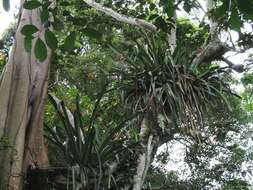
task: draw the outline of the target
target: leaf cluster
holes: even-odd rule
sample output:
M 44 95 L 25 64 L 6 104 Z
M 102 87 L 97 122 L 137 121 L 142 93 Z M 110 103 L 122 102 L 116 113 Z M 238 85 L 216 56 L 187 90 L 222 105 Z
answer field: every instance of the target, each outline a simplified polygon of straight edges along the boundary
M 97 126 L 96 123 L 98 112 L 99 103 L 104 93 L 103 91 L 99 96 L 97 101 L 94 106 L 92 114 L 88 120 L 84 118 L 83 114 L 80 107 L 78 97 L 76 100 L 76 109 L 73 114 L 68 110 L 62 101 L 60 102 L 56 101 L 54 97 L 50 95 L 50 99 L 56 110 L 63 125 L 56 124 L 56 126 L 48 126 L 47 129 L 49 135 L 48 139 L 52 142 L 62 151 L 67 164 L 72 168 L 75 176 L 72 180 L 73 186 L 78 186 L 78 184 L 83 188 L 92 187 L 96 189 L 107 188 L 117 185 L 117 178 L 111 169 L 113 164 L 118 164 L 117 155 L 123 152 L 128 151 L 126 142 L 124 138 L 121 134 L 121 130 L 127 120 L 115 127 L 103 128 Z
M 167 118 L 174 118 L 175 123 L 179 124 L 191 122 L 194 126 L 197 122 L 201 125 L 204 111 L 211 106 L 210 103 L 219 102 L 226 105 L 226 99 L 223 94 L 226 93 L 230 94 L 231 92 L 228 85 L 224 82 L 223 77 L 226 72 L 218 66 L 211 63 L 195 68 L 192 65 L 193 55 L 191 51 L 179 45 L 173 54 L 168 51 L 167 44 L 160 40 L 162 39 L 154 35 L 150 37 L 144 37 L 144 41 L 136 41 L 134 46 L 130 47 L 127 52 L 122 53 L 114 49 L 117 54 L 122 56 L 123 63 L 128 63 L 126 64 L 121 64 L 115 71 L 119 76 L 119 84 L 120 88 L 124 93 L 124 98 L 125 102 L 131 103 L 135 111 L 148 112 L 162 113 Z M 185 120 L 186 117 L 190 120 Z

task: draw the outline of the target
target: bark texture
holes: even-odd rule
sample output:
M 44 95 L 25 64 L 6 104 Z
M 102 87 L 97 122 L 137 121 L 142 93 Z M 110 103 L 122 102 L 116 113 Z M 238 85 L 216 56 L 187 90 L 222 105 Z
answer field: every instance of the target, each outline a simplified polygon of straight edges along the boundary
M 47 152 L 43 139 L 43 114 L 44 100 L 47 92 L 48 80 L 48 75 L 51 51 L 48 48 L 48 58 L 43 62 L 37 61 L 33 53 L 29 54 L 24 51 L 24 36 L 19 32 L 25 24 L 34 24 L 40 30 L 37 35 L 43 38 L 44 29 L 40 21 L 40 15 L 39 10 L 32 10 L 32 11 L 21 9 L 21 13 L 16 31 L 14 44 L 11 50 L 9 59 L 2 74 L 0 81 L 0 138 L 5 139 L 9 147 L 0 151 L 0 189 L 9 190 L 17 190 L 22 189 L 22 179 L 28 167 L 46 167 L 48 164 Z
M 169 34 L 168 35 L 168 41 L 170 50 L 172 54 L 173 54 L 176 48 L 177 44 L 177 40 L 176 35 L 177 27 L 176 23 L 177 17 L 176 10 L 174 10 L 174 13 L 172 18 L 173 22 L 174 22 Z
M 218 26 L 218 23 L 214 20 L 213 20 L 211 16 L 208 17 L 209 21 L 210 29 L 210 34 L 211 38 L 218 38 L 218 34 L 217 36 L 218 32 L 217 30 Z M 207 11 L 210 12 L 214 7 L 214 1 L 212 0 L 208 0 L 206 1 Z
M 134 190 L 141 190 L 147 173 L 149 167 L 151 163 L 151 155 L 153 151 L 153 134 L 152 134 L 150 129 L 151 129 L 150 123 L 147 116 L 145 116 L 142 121 L 141 125 L 139 138 L 140 138 L 141 151 L 138 157 L 136 174 L 133 179 L 134 180 L 133 189 Z
M 147 174 L 148 171 L 153 160 L 157 150 L 160 145 L 167 141 L 171 140 L 171 135 L 166 135 L 166 138 L 163 138 L 163 135 L 159 133 L 162 130 L 159 125 L 155 118 L 155 116 L 151 113 L 146 113 L 143 118 L 140 127 L 139 139 L 140 143 L 140 147 L 137 153 L 138 157 L 137 163 L 133 166 L 132 167 L 136 168 L 136 172 L 134 176 L 133 177 L 133 190 L 141 190 L 144 184 Z M 171 123 L 167 123 L 170 125 L 167 127 L 171 127 Z M 130 188 L 125 188 L 127 189 L 131 188 L 129 187 Z

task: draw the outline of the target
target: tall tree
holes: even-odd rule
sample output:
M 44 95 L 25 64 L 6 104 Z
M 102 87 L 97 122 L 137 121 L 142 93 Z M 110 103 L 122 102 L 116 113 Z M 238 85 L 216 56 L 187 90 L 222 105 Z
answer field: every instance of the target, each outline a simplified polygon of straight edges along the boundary
M 0 116 L 0 138 L 6 140 L 9 148 L 1 150 L 0 159 L 0 166 L 1 170 L 0 179 L 0 185 L 2 189 L 22 189 L 22 180 L 24 177 L 24 173 L 28 167 L 44 167 L 48 165 L 47 153 L 45 149 L 43 137 L 43 110 L 45 97 L 47 93 L 48 77 L 51 50 L 47 48 L 46 50 L 48 55 L 46 59 L 42 61 L 35 57 L 35 53 L 40 54 L 40 47 L 37 46 L 45 46 L 40 42 L 43 40 L 43 36 L 45 29 L 41 22 L 39 9 L 29 10 L 21 6 L 21 8 L 13 45 L 6 65 L 1 76 L 0 89 L 1 98 L 0 99 L 0 107 L 1 111 Z M 25 32 L 31 33 L 31 35 L 36 32 L 37 41 L 33 40 L 32 46 L 32 50 L 36 49 L 28 54 L 24 49 L 25 39 L 22 33 L 26 33 Z M 32 25 L 39 29 L 31 32 Z M 27 31 L 23 28 L 25 25 L 30 26 Z M 23 5 L 23 1 L 21 1 L 21 5 Z

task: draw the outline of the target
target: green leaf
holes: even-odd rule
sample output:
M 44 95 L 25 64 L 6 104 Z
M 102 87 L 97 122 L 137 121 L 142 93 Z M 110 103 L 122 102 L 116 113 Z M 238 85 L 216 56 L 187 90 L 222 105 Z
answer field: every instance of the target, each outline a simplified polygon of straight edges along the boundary
M 160 16 L 157 14 L 151 14 L 148 19 L 151 20 L 152 20 L 156 18 Z
M 26 36 L 24 39 L 24 45 L 26 52 L 30 53 L 32 48 L 32 43 L 33 37 L 31 36 Z
M 35 25 L 29 24 L 28 25 L 24 25 L 22 29 L 21 28 L 21 33 L 26 36 L 30 36 L 39 31 L 37 27 Z
M 49 12 L 48 9 L 42 9 L 40 16 L 41 22 L 44 23 L 47 21 L 48 21 L 49 16 Z
M 41 6 L 41 3 L 39 1 L 35 0 L 30 0 L 32 1 L 25 1 L 23 5 L 23 8 L 30 10 L 35 9 Z
M 47 57 L 47 49 L 45 43 L 39 38 L 38 38 L 35 44 L 35 50 L 34 48 L 35 53 L 35 57 L 41 62 L 43 62 Z
M 230 6 L 229 0 L 224 0 L 222 4 L 223 5 L 221 5 L 215 9 L 214 10 L 213 14 L 215 17 L 215 18 L 219 19 L 227 16 L 227 12 L 229 11 L 229 4 Z
M 175 1 L 173 0 L 169 0 L 168 3 L 166 11 L 168 17 L 173 17 L 174 15 L 174 7 Z
M 96 30 L 92 28 L 85 28 L 84 30 L 84 34 L 89 37 L 94 38 L 101 38 L 102 34 Z
M 153 3 L 151 3 L 149 7 L 150 11 L 154 10 L 156 7 L 157 6 Z
M 174 8 L 175 0 L 160 0 L 159 3 L 159 5 L 163 7 L 163 12 L 164 12 L 166 13 L 168 17 L 172 17 L 174 14 Z
M 164 19 L 160 16 L 161 17 L 156 18 L 155 23 L 156 26 L 165 32 L 168 32 L 168 26 Z
M 246 16 L 252 19 L 253 19 L 253 11 L 252 13 L 253 1 L 251 0 L 237 0 L 238 7 L 241 13 L 245 14 Z
M 67 6 L 71 5 L 69 2 L 65 1 L 64 1 L 59 4 L 62 6 Z
M 74 49 L 75 45 L 76 36 L 75 32 L 70 32 L 72 33 L 68 36 L 67 37 L 64 42 L 64 46 L 63 44 L 64 49 L 68 51 L 72 51 Z
M 86 18 L 78 17 L 73 17 L 72 20 L 71 20 L 74 25 L 79 26 L 85 26 L 87 23 L 88 22 Z
M 250 153 L 248 157 L 249 157 L 249 159 L 253 161 L 253 153 Z
M 193 7 L 193 3 L 190 1 L 184 1 L 183 8 L 187 13 L 191 13 L 190 12 Z
M 51 31 L 47 29 L 45 32 L 45 39 L 46 43 L 50 49 L 51 48 L 53 50 L 55 50 L 57 47 L 58 42 L 56 36 L 55 38 L 55 34 Z
M 231 26 L 232 29 L 238 31 L 239 33 L 241 25 L 241 20 L 239 15 L 237 9 L 233 9 L 229 22 L 230 22 Z
M 48 7 L 53 3 L 51 2 L 47 1 L 43 3 L 42 8 L 44 9 L 48 9 Z
M 52 23 L 53 27 L 56 31 L 60 31 L 64 29 L 64 25 L 63 24 L 59 19 L 55 18 L 54 17 L 54 22 Z
M 3 0 L 2 4 L 3 2 L 3 7 L 5 11 L 9 11 L 10 9 L 10 4 L 9 0 Z

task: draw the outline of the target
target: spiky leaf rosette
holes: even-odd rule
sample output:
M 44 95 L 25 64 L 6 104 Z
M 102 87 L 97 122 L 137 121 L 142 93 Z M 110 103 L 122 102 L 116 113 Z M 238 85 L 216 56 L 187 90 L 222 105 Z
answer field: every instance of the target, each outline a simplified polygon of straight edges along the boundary
M 192 61 L 196 56 L 193 51 L 179 45 L 173 54 L 169 52 L 167 44 L 156 35 L 150 37 L 146 37 L 143 41 L 138 41 L 124 53 L 118 51 L 114 49 L 114 51 L 124 57 L 123 61 L 116 70 L 120 77 L 120 87 L 124 95 L 124 101 L 131 104 L 135 111 L 148 112 L 152 112 L 157 117 L 160 113 L 169 122 L 174 121 L 175 126 L 201 126 L 203 123 L 203 113 L 208 110 L 208 107 L 213 106 L 217 103 L 227 105 L 225 94 L 232 94 L 227 83 L 223 80 L 228 74 L 216 64 L 210 63 L 203 64 L 197 67 L 193 67 Z
M 130 118 L 128 118 L 114 127 L 111 122 L 108 124 L 106 123 L 100 128 L 97 123 L 98 117 L 97 113 L 99 108 L 101 99 L 105 93 L 106 85 L 102 91 L 98 96 L 91 116 L 85 116 L 80 105 L 79 95 L 76 99 L 76 109 L 73 114 L 65 105 L 64 102 L 52 95 L 49 95 L 49 99 L 54 107 L 59 117 L 58 121 L 52 125 L 49 126 L 45 124 L 47 133 L 47 139 L 55 145 L 62 153 L 68 167 L 70 167 L 72 172 L 72 179 L 73 189 L 79 189 L 74 187 L 80 186 L 86 189 L 92 187 L 92 189 L 97 190 L 104 186 L 114 186 L 120 180 L 115 178 L 111 168 L 114 164 L 118 165 L 117 159 L 120 154 L 124 154 L 129 151 L 128 148 L 131 149 L 135 144 L 126 142 L 125 138 L 122 133 L 122 129 Z M 86 117 L 89 117 L 88 121 L 84 122 Z M 115 180 L 111 180 L 112 177 Z

